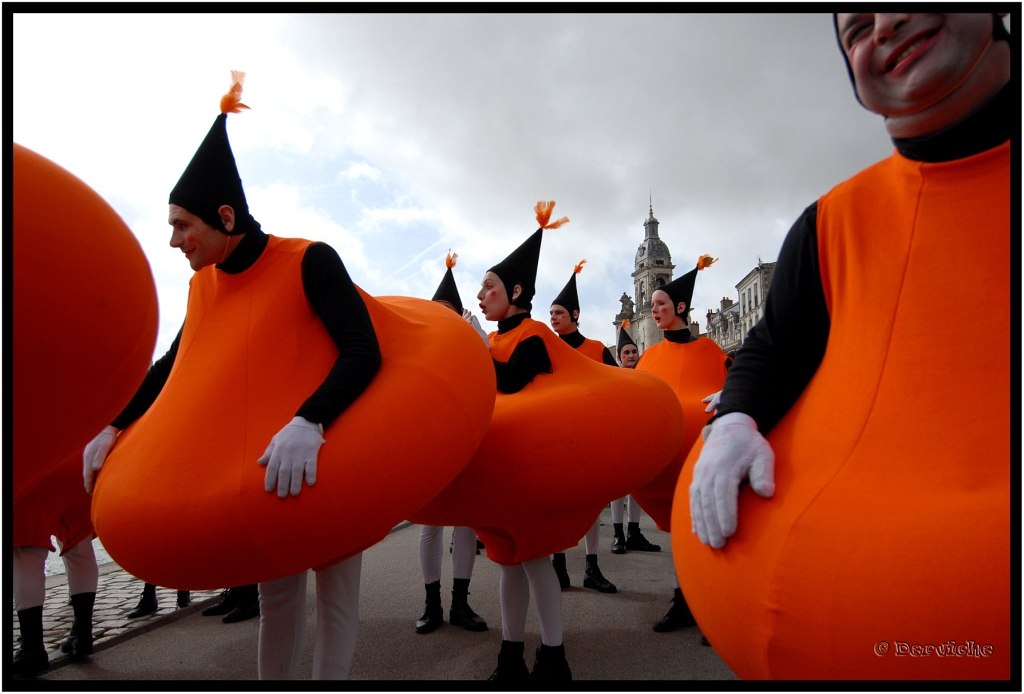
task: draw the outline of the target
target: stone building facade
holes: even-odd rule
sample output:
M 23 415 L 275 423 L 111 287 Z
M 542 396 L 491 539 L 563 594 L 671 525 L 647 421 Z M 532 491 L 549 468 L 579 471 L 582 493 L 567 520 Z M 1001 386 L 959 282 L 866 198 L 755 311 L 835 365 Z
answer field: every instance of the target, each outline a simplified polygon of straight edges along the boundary
M 762 263 L 759 259 L 757 264 L 736 286 L 740 299 L 735 302 L 727 297 L 723 297 L 719 311 L 707 311 L 707 336 L 715 341 L 728 355 L 733 356 L 742 344 L 750 330 L 764 314 L 764 301 L 771 283 L 776 263 Z

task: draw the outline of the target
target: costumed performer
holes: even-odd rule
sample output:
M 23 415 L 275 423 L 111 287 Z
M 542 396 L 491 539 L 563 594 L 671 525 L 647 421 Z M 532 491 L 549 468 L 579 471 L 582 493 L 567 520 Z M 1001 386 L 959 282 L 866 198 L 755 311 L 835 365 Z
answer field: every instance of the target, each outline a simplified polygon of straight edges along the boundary
M 552 328 L 566 344 L 588 357 L 610 366 L 618 366 L 607 347 L 597 340 L 585 338 L 578 328 L 580 309 L 576 277 L 582 270 L 587 260 L 583 259 L 576 265 L 570 278 L 561 291 L 552 302 L 549 310 L 550 322 Z M 597 550 L 599 538 L 600 517 L 598 516 L 584 537 L 585 549 L 585 569 L 583 586 L 604 593 L 616 593 L 617 587 L 604 577 L 598 565 Z M 562 590 L 570 588 L 570 579 L 566 566 L 566 557 L 564 552 L 559 552 L 552 555 L 552 562 Z
M 536 207 L 539 228 L 506 258 L 485 273 L 477 299 L 487 321 L 497 321 L 499 329 L 488 336 L 499 392 L 510 394 L 518 393 L 538 375 L 551 372 L 551 361 L 540 331 L 548 331 L 547 327 L 530 317 L 543 230 L 557 228 L 569 221 L 566 217 L 549 222 L 554 201 L 549 203 L 539 202 Z M 500 564 L 501 575 L 499 592 L 502 618 L 502 641 L 497 667 L 489 679 L 502 682 L 538 681 L 536 682 L 571 681 L 571 671 L 566 660 L 562 633 L 561 590 L 549 555 L 520 563 Z M 536 606 L 542 641 L 532 673 L 527 668 L 524 657 L 525 628 L 531 593 Z
M 477 539 L 472 529 L 465 526 L 454 526 L 451 548 L 453 569 L 453 585 L 449 621 L 452 626 L 460 626 L 470 631 L 484 631 L 488 628 L 485 620 L 474 612 L 468 604 L 468 589 L 474 567 L 477 550 Z M 443 552 L 443 526 L 422 525 L 420 533 L 420 560 L 426 594 L 424 612 L 414 625 L 417 634 L 431 633 L 445 623 L 440 593 Z M 477 320 L 463 306 L 453 274 L 458 255 L 449 251 L 446 260 L 446 271 L 431 300 L 443 305 L 472 322 Z M 477 333 L 483 332 L 476 321 Z M 484 334 L 484 342 L 490 346 Z
M 60 643 L 60 649 L 74 661 L 93 652 L 92 616 L 98 584 L 98 568 L 91 541 L 94 536 L 90 518 L 91 497 L 82 489 L 80 474 L 81 456 L 80 452 L 52 470 L 13 506 L 13 583 L 15 604 L 20 630 L 20 643 L 13 659 L 13 674 L 31 677 L 49 666 L 49 660 L 43 639 L 43 610 L 46 586 L 45 565 L 48 552 L 55 551 L 50 539 L 56 536 L 66 569 L 74 619 L 70 632 Z
M 661 550 L 660 546 L 649 541 L 640 531 L 639 524 L 642 513 L 640 506 L 631 494 L 611 502 L 611 513 L 613 524 L 613 540 L 611 546 L 611 554 L 623 554 L 630 551 L 657 552 Z M 628 317 L 621 322 L 617 343 L 618 360 L 621 368 L 634 369 L 639 359 L 639 350 L 627 331 L 631 324 Z M 623 533 L 623 510 L 624 502 L 628 513 L 628 533 Z
M 632 494 L 661 530 L 670 531 L 671 525 L 672 505 L 681 468 L 702 427 L 709 417 L 702 400 L 708 393 L 721 390 L 731 360 L 715 342 L 706 337 L 695 337 L 690 329 L 689 315 L 697 273 L 718 260 L 702 254 L 693 269 L 653 292 L 651 296 L 651 311 L 658 328 L 663 331 L 664 340 L 645 349 L 635 369 L 656 374 L 667 382 L 676 394 L 684 411 L 685 425 L 682 445 L 677 455 L 654 481 Z M 652 627 L 656 632 L 667 632 L 696 624 L 677 579 L 671 606 L 667 614 Z
M 167 382 L 191 377 L 175 364 L 179 349 L 186 355 L 198 321 L 214 311 L 217 300 L 234 294 L 229 278 L 251 272 L 269 291 L 255 293 L 255 311 L 264 311 L 276 301 L 295 300 L 295 321 L 311 310 L 315 318 L 297 326 L 265 325 L 266 335 L 250 335 L 249 340 L 303 339 L 304 331 L 325 329 L 339 353 L 327 376 L 271 441 L 257 463 L 266 466 L 265 490 L 282 498 L 300 494 L 303 478 L 310 487 L 317 481 L 317 454 L 324 441 L 322 431 L 361 395 L 380 367 L 380 350 L 367 309 L 336 251 L 326 244 L 267 235 L 251 215 L 226 133 L 226 115 L 247 107 L 240 103 L 243 73 L 232 72 L 232 88 L 221 102 L 221 112 L 169 196 L 169 223 L 173 228 L 170 245 L 181 250 L 194 272 L 185 322 L 166 355 L 156 362 L 125 411 L 85 449 L 86 488 L 92 490 L 93 478 L 114 445 L 119 431 L 146 413 Z M 317 618 L 313 666 L 313 679 L 347 679 L 356 639 L 361 552 L 345 560 L 316 572 Z M 306 591 L 308 570 L 298 574 L 259 584 L 260 618 L 258 665 L 260 679 L 296 678 L 306 636 Z M 294 365 L 282 362 L 272 368 L 286 370 Z M 239 329 L 234 325 L 225 325 L 221 332 Z
M 762 319 L 751 329 L 726 382 L 715 417 L 690 455 L 697 463 L 679 483 L 672 538 L 679 576 L 700 624 L 730 668 L 743 678 L 1009 679 L 1015 653 L 1011 631 L 1011 465 L 1012 322 L 1006 319 L 1006 301 L 1018 292 L 1011 281 L 1011 137 L 1015 104 L 1009 35 L 999 14 L 839 14 L 833 20 L 858 102 L 883 117 L 896 151 L 826 193 L 800 215 L 783 243 Z M 935 312 L 985 327 L 963 335 L 943 335 Z M 747 479 L 753 492 L 738 490 Z

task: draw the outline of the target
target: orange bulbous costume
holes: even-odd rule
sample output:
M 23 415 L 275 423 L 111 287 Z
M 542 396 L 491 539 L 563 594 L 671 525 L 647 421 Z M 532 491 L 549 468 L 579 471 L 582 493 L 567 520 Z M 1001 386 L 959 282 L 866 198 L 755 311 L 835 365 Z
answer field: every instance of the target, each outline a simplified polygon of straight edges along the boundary
M 819 200 L 816 220 L 821 279 L 831 323 L 824 359 L 800 397 L 767 438 L 775 453 L 775 496 L 764 500 L 745 488 L 739 494 L 738 529 L 721 550 L 705 548 L 691 532 L 688 489 L 701 444 L 695 445 L 677 491 L 672 537 L 677 573 L 695 618 L 726 663 L 742 678 L 939 679 L 1009 679 L 1014 652 L 1010 629 L 1011 564 L 1010 451 L 1010 324 L 1005 315 L 1005 299 L 1015 290 L 1010 280 L 1010 142 L 977 154 L 943 163 L 921 163 L 896 154 L 839 185 Z M 937 335 L 936 301 L 943 316 L 969 316 L 984 329 L 968 335 Z M 965 262 L 964 248 L 979 260 Z
M 490 333 L 491 357 L 505 362 L 519 342 L 531 336 L 540 336 L 551 360 L 551 374 L 541 374 L 519 392 L 511 394 L 497 393 L 491 425 L 476 454 L 459 476 L 429 504 L 409 518 L 414 522 L 432 525 L 470 525 L 487 545 L 488 558 L 502 565 L 520 564 L 575 546 L 607 504 L 649 481 L 679 448 L 684 419 L 673 392 L 659 379 L 627 370 L 609 368 L 572 349 L 544 324 L 529 318 L 506 334 Z M 651 424 L 679 434 L 660 441 L 645 441 L 647 448 L 626 467 L 621 462 L 622 403 L 640 401 L 651 407 Z
M 125 406 L 144 377 L 152 355 L 157 333 L 157 305 L 155 288 L 149 265 L 136 238 L 114 210 L 91 188 L 60 166 L 20 145 L 13 144 L 13 423 L 14 501 L 21 499 L 48 473 L 78 451 Z
M 61 555 L 93 533 L 90 516 L 92 499 L 84 490 L 82 482 L 82 451 L 78 450 L 62 463 L 55 467 L 13 506 L 13 547 L 32 546 L 46 547 L 51 551 L 56 551 L 51 542 L 51 536 L 56 536 L 61 546 Z
M 271 237 L 264 252 L 248 271 L 233 276 L 209 266 L 197 272 L 191 281 L 189 308 L 175 364 L 162 391 L 148 411 L 122 433 L 97 481 L 92 521 L 109 554 L 124 568 L 151 583 L 196 589 L 264 582 L 337 563 L 377 543 L 396 524 L 439 492 L 465 466 L 485 432 L 493 409 L 495 373 L 480 339 L 460 317 L 438 303 L 403 297 L 373 298 L 361 292 L 379 342 L 383 365 L 369 386 L 325 431 L 316 482 L 297 497 L 281 498 L 264 490 L 264 469 L 256 463 L 270 440 L 329 371 L 339 352 L 306 298 L 300 278 L 303 253 L 310 241 Z M 360 523 L 343 523 L 339 509 Z

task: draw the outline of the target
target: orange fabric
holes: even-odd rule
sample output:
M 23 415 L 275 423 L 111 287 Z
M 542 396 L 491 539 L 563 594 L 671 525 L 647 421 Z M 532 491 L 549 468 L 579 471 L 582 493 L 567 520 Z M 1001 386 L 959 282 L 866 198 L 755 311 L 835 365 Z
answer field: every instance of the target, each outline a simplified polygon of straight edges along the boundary
M 454 481 L 428 505 L 409 518 L 413 522 L 431 525 L 466 525 L 472 527 L 487 546 L 488 558 L 506 566 L 532 560 L 575 546 L 607 504 L 651 480 L 680 446 L 683 416 L 673 392 L 661 381 L 648 374 L 606 367 L 573 350 L 543 323 L 529 319 L 504 335 L 490 334 L 492 358 L 506 362 L 519 342 L 536 334 L 543 339 L 552 365 L 552 374 L 541 374 L 517 394 L 497 393 L 491 426 L 472 460 Z M 673 432 L 664 440 L 640 439 L 629 464 L 622 464 L 621 441 L 631 426 L 631 414 L 637 401 L 650 408 L 643 424 Z
M 575 350 L 591 359 L 603 364 L 603 353 L 606 347 L 602 343 L 596 340 L 585 338 L 583 344 Z
M 832 323 L 824 361 L 800 398 L 768 438 L 776 454 L 776 494 L 766 501 L 745 488 L 740 494 L 738 531 L 721 551 L 703 547 L 690 532 L 687 491 L 692 474 L 685 473 L 677 490 L 673 548 L 680 583 L 701 628 L 729 666 L 743 678 L 1007 679 L 1011 675 L 1010 605 L 1010 467 L 1017 464 L 1010 452 L 1010 327 L 1005 304 L 1012 293 L 1010 229 L 1010 149 L 1008 144 L 956 162 L 926 165 L 895 154 L 836 187 L 819 201 L 817 224 L 822 281 Z M 910 645 L 991 646 L 989 656 L 896 655 L 909 647 Z M 968 318 L 978 330 L 951 332 L 951 322 Z
M 155 288 L 149 265 L 136 238 L 114 210 L 86 184 L 54 163 L 15 143 L 13 147 L 13 433 L 14 501 L 23 498 L 33 486 L 106 427 L 127 404 L 144 377 L 152 356 L 157 330 L 157 306 Z
M 726 375 L 726 355 L 714 341 L 703 337 L 685 344 L 673 343 L 664 340 L 645 350 L 636 367 L 637 371 L 652 373 L 667 382 L 674 392 L 684 412 L 685 424 L 681 445 L 672 459 L 648 485 L 631 491 L 631 495 L 662 531 L 669 531 L 676 485 L 685 459 L 711 414 L 705 412 L 706 405 L 702 399 L 722 389 Z M 653 432 L 659 431 L 645 426 L 645 430 Z
M 364 393 L 325 430 L 315 485 L 284 499 L 264 490 L 265 469 L 256 463 L 270 441 L 324 379 L 339 353 L 304 294 L 300 263 L 309 241 L 271 237 L 260 259 L 246 272 L 231 276 L 208 266 L 193 276 L 184 328 L 175 364 L 160 395 L 147 412 L 123 432 L 99 476 L 93 502 L 93 524 L 106 549 L 123 568 L 148 582 L 186 589 L 206 589 L 267 581 L 340 561 L 377 543 L 397 523 L 435 496 L 466 464 L 486 431 L 493 407 L 494 369 L 480 339 L 461 317 L 435 302 L 402 297 L 372 298 L 363 293 L 382 352 L 382 367 Z
M 13 547 L 40 546 L 56 552 L 50 541 L 51 536 L 56 536 L 61 544 L 63 554 L 93 532 L 90 516 L 91 496 L 85 492 L 82 475 L 82 450 L 78 450 L 70 457 L 51 471 L 20 500 L 13 504 Z

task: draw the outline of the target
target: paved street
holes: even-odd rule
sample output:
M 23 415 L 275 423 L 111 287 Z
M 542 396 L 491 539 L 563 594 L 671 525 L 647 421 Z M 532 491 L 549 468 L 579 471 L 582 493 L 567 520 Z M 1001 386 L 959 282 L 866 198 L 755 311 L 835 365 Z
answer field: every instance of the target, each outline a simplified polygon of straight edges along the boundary
M 609 509 L 602 514 L 600 564 L 605 576 L 619 587 L 619 593 L 609 595 L 582 588 L 584 554 L 582 545 L 566 553 L 573 587 L 563 593 L 564 633 L 567 657 L 575 680 L 618 680 L 736 679 L 711 648 L 700 646 L 700 631 L 695 627 L 660 635 L 650 628 L 669 609 L 673 580 L 669 535 L 656 531 L 646 515 L 641 524 L 646 537 L 664 548 L 660 553 L 609 554 L 612 533 Z M 363 556 L 359 638 L 350 676 L 356 680 L 485 680 L 494 669 L 501 639 L 498 593 L 499 569 L 482 554 L 478 556 L 470 591 L 470 604 L 492 627 L 486 632 L 472 633 L 447 624 L 432 634 L 417 635 L 412 625 L 422 611 L 424 594 L 418 555 L 419 526 L 402 526 Z M 195 605 L 145 629 L 119 634 L 83 663 L 58 662 L 40 678 L 53 680 L 156 679 L 256 679 L 257 619 L 225 626 L 219 618 L 203 618 Z M 311 585 L 308 594 L 308 637 L 299 677 L 308 680 L 312 667 L 315 593 Z M 527 624 L 526 650 L 531 667 L 534 650 L 540 645 L 538 624 L 532 605 Z M 446 612 L 450 603 L 451 567 L 450 554 L 443 563 L 442 596 Z M 136 603 L 141 582 L 136 581 L 128 591 L 127 609 Z M 173 591 L 160 592 L 161 605 L 173 606 Z M 66 603 L 66 590 L 48 590 Z M 98 606 L 105 588 L 102 577 Z M 47 619 L 52 611 L 48 594 Z

